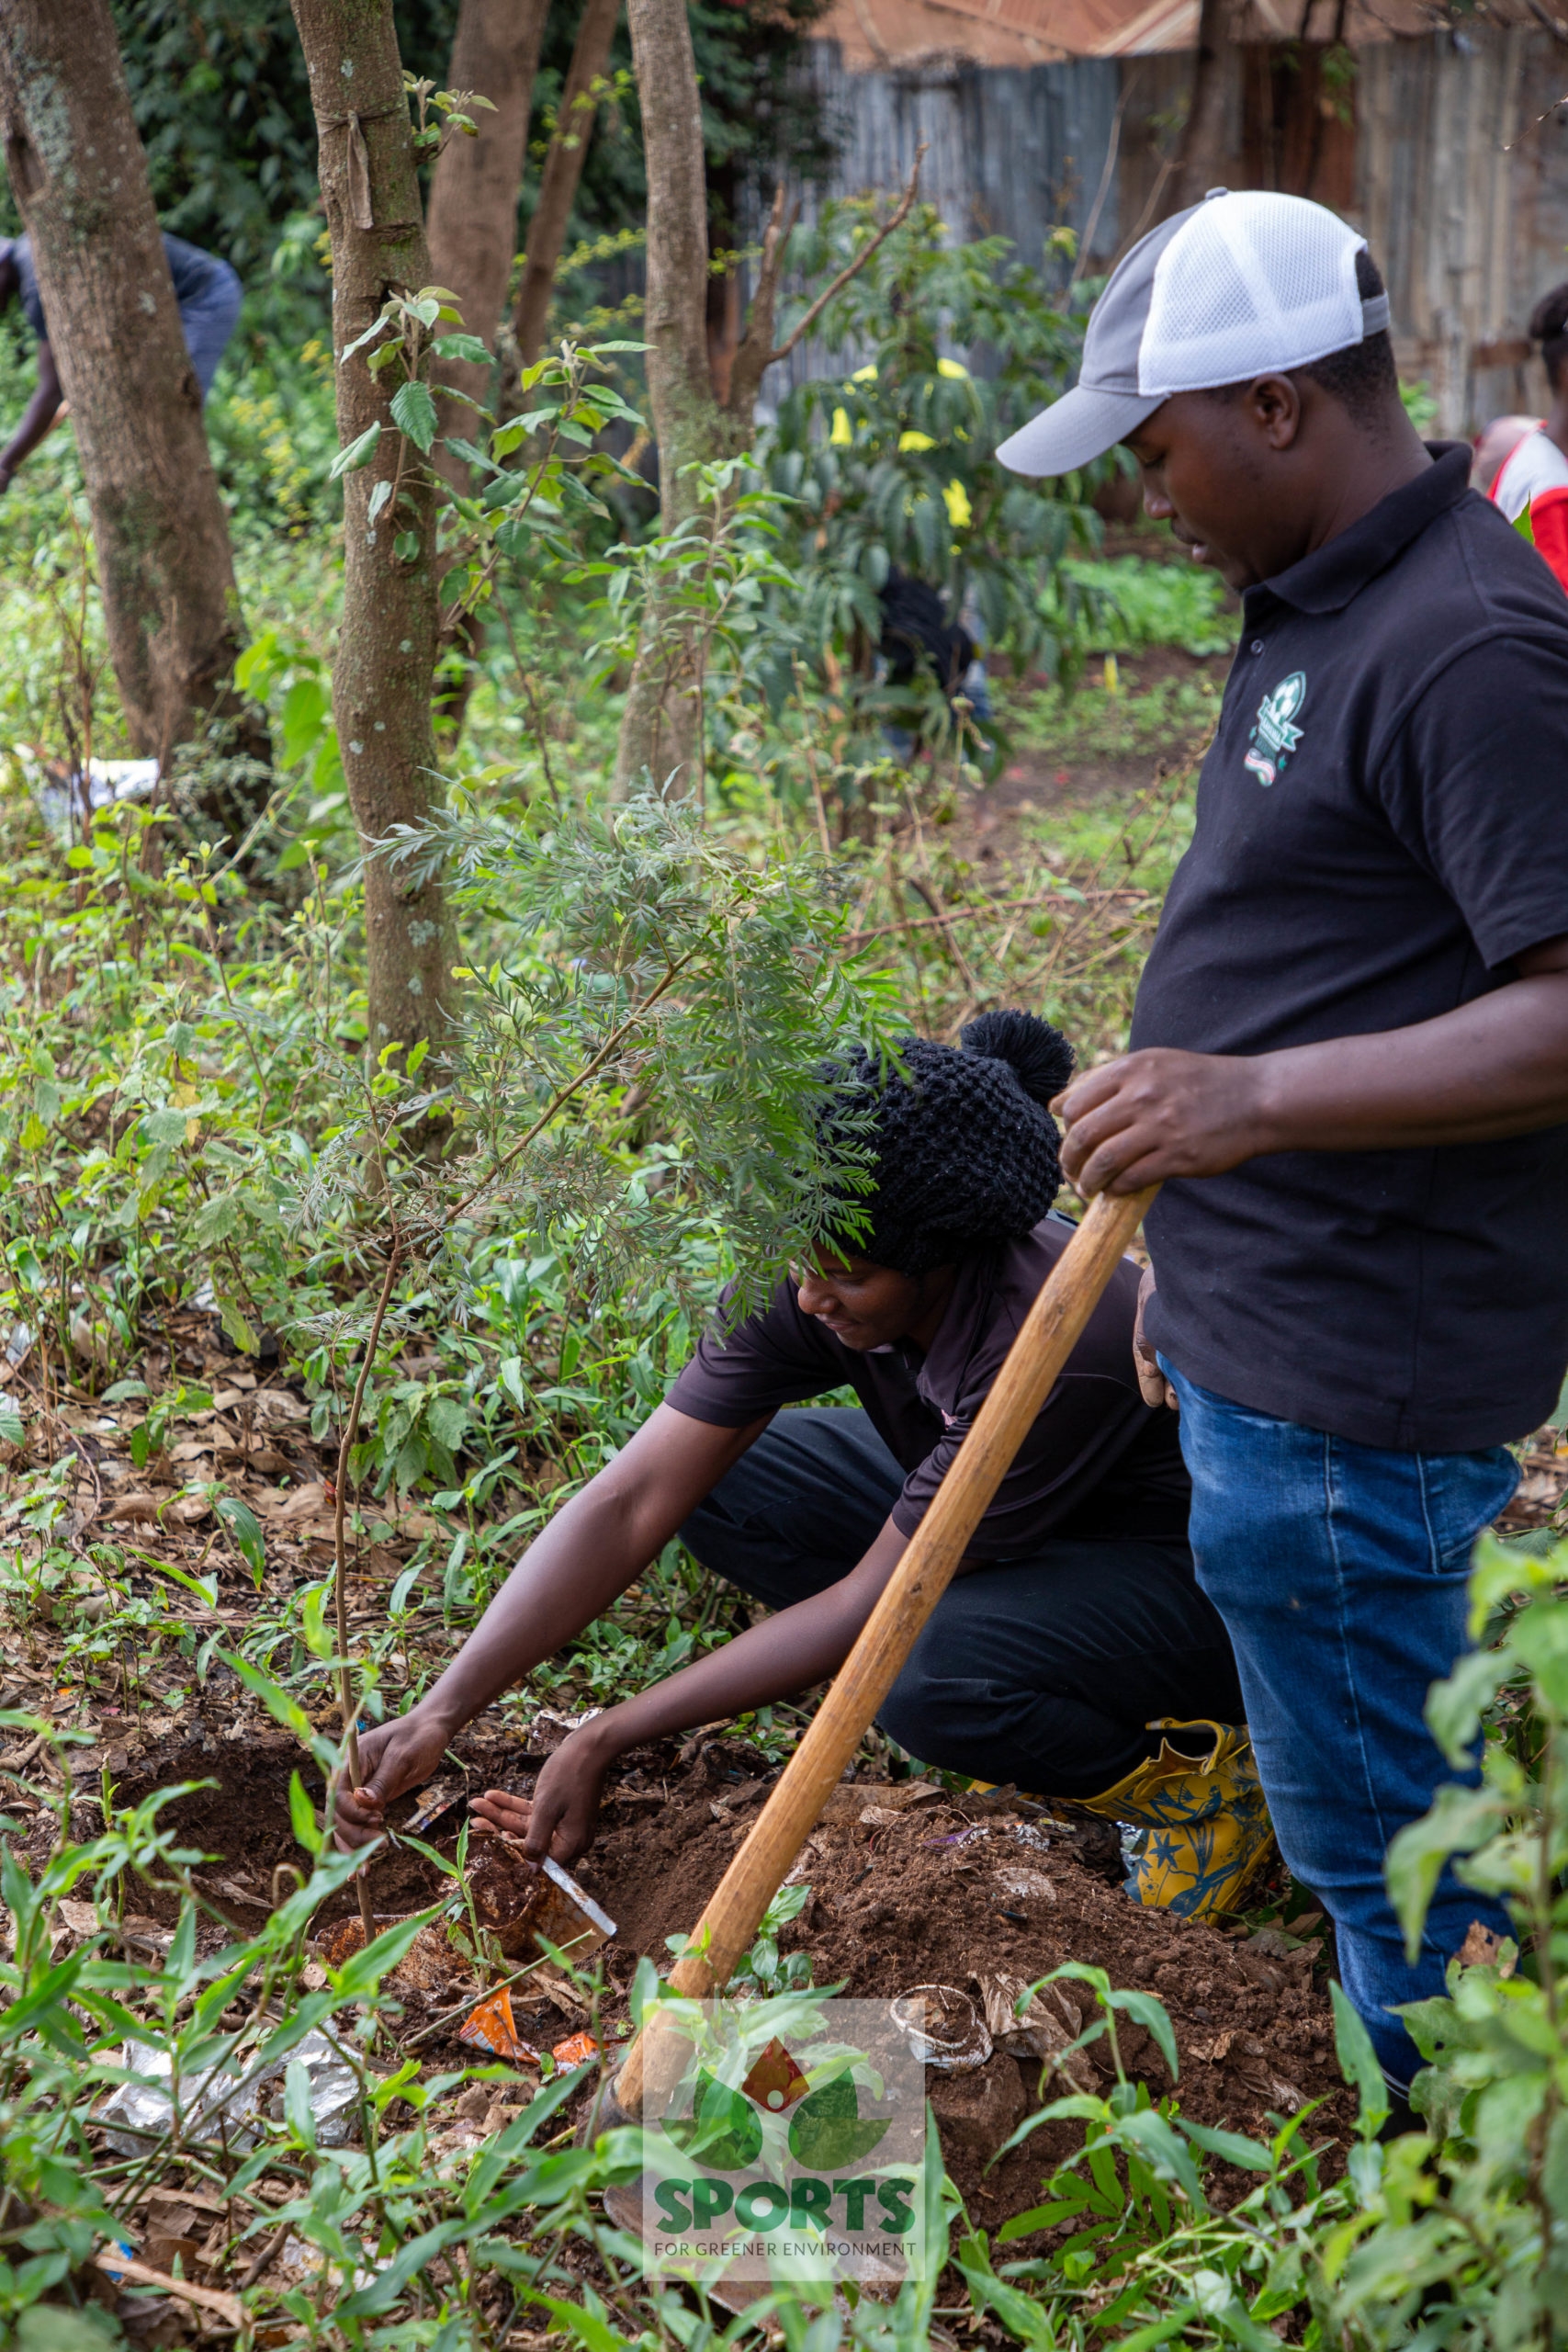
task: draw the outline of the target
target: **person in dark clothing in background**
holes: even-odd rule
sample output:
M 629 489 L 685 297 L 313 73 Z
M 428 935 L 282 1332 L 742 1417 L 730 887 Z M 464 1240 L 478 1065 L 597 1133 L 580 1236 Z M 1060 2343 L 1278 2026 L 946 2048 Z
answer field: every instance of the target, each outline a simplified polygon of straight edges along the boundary
M 361 1736 L 363 1788 L 337 1791 L 337 1837 L 350 1846 L 378 1830 L 390 1799 L 429 1777 L 457 1729 L 615 1601 L 677 1531 L 705 1566 L 777 1614 L 574 1733 L 545 1767 L 531 1802 L 491 1791 L 479 1815 L 568 1862 L 588 1845 L 607 1767 L 632 1747 L 807 1690 L 840 1668 L 937 1491 L 1073 1226 L 1050 1212 L 1059 1186 L 1058 1131 L 1044 1104 L 1069 1075 L 1073 1057 L 1058 1033 L 1022 1012 L 991 1012 L 964 1031 L 962 1051 L 912 1037 L 902 1047 L 908 1080 L 863 1061 L 841 1072 L 835 1102 L 874 1111 L 876 1145 L 869 1237 L 829 1250 L 727 1334 L 716 1322 L 649 1422 L 535 1542 L 446 1674 L 410 1713 Z M 1234 1661 L 1217 1614 L 1197 1588 L 1186 1536 L 1188 1486 L 1173 1417 L 1142 1401 L 1132 1349 L 1139 1272 L 1130 1260 L 1119 1268 L 879 1714 L 884 1728 L 924 1762 L 1077 1802 L 1150 1832 L 1129 1889 L 1139 1900 L 1190 1914 L 1232 1906 L 1272 1843 L 1244 1730 Z M 860 1408 L 780 1411 L 851 1385 Z
M 192 368 L 204 401 L 237 320 L 242 301 L 241 281 L 230 264 L 167 232 L 163 239 Z M 15 300 L 38 340 L 38 385 L 11 439 L 0 453 L 0 495 L 7 490 L 18 468 L 44 438 L 62 409 L 62 387 L 28 236 L 0 243 L 0 313 Z
M 961 696 L 967 701 L 970 728 L 990 721 L 991 707 L 984 662 L 976 639 L 961 617 L 950 622 L 943 599 L 934 588 L 892 566 L 878 596 L 884 620 L 878 651 L 885 672 L 885 684 L 908 703 L 910 724 L 895 718 L 883 729 L 897 756 L 907 763 L 915 750 L 923 716 L 918 680 L 933 679 L 956 720 L 955 703 Z

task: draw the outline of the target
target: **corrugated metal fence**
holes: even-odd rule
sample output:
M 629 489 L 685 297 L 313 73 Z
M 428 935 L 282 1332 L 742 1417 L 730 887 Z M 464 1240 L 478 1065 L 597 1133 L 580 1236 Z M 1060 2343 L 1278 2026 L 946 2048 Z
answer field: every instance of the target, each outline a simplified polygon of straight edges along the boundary
M 809 220 L 824 198 L 900 189 L 923 142 L 921 194 L 938 208 L 950 237 L 959 242 L 998 233 L 1010 239 L 1020 259 L 1040 266 L 1049 232 L 1064 222 L 1081 234 L 1093 215 L 1095 252 L 1113 251 L 1121 231 L 1116 171 L 1106 171 L 1119 99 L 1120 72 L 1115 61 L 1085 59 L 1026 69 L 979 68 L 959 60 L 937 58 L 908 68 L 864 74 L 846 73 L 833 42 L 811 45 L 809 69 L 839 153 L 827 187 L 807 192 L 803 209 Z M 767 379 L 763 397 L 775 401 L 793 384 L 855 365 L 857 355 L 807 342 Z
M 1469 431 L 1494 413 L 1546 403 L 1542 372 L 1523 359 L 1523 329 L 1536 298 L 1568 274 L 1568 107 L 1551 107 L 1568 86 L 1568 52 L 1547 34 L 1479 25 L 1362 49 L 1348 96 L 1355 113 L 1357 217 L 1388 280 L 1402 368 L 1431 382 L 1444 433 Z M 1091 256 L 1101 267 L 1148 217 L 1156 185 L 1150 133 L 1185 85 L 1185 59 L 1077 60 L 1025 69 L 984 68 L 946 57 L 863 74 L 846 73 L 835 43 L 813 43 L 809 68 L 840 150 L 829 184 L 807 200 L 901 187 L 922 141 L 928 148 L 921 182 L 954 239 L 1004 233 L 1023 261 L 1041 264 L 1045 237 L 1059 223 L 1093 228 Z M 765 394 L 853 363 L 856 356 L 806 345 L 768 382 Z M 1238 63 L 1229 185 L 1247 186 L 1242 80 Z

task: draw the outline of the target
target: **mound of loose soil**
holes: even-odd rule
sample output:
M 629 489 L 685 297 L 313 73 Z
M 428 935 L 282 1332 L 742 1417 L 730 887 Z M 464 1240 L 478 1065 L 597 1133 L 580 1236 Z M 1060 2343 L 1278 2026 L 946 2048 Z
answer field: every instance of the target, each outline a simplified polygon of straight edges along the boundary
M 814 1981 L 861 1997 L 893 1996 L 919 1985 L 952 1985 L 978 2001 L 981 1976 L 1033 1980 L 1070 1960 L 1104 1968 L 1113 1985 L 1155 1992 L 1171 2017 L 1181 2063 L 1175 2086 L 1150 2033 L 1130 2021 L 1119 2028 L 1123 2062 L 1156 2099 L 1172 2092 L 1195 2120 L 1267 2134 L 1267 2119 L 1325 2098 L 1313 2138 L 1348 2134 L 1354 2110 L 1335 2061 L 1322 1942 L 1191 1923 L 1134 1906 L 1123 1893 L 1114 1835 L 1104 1824 L 1060 1819 L 1001 1799 L 953 1795 L 934 1785 L 856 1781 L 840 1785 L 790 1877 L 811 1891 L 780 1943 L 811 1955 Z M 625 1993 L 637 1955 L 668 1965 L 668 1939 L 693 1928 L 777 1777 L 742 1741 L 711 1738 L 627 1757 L 607 1792 L 599 1838 L 575 1873 L 616 1923 L 602 2025 L 611 2032 L 625 2020 Z M 253 1725 L 242 1740 L 197 1717 L 147 1758 L 119 1792 L 123 1804 L 173 1781 L 210 1778 L 220 1784 L 177 1800 L 165 1816 L 216 1860 L 197 1871 L 206 1891 L 243 1928 L 269 1900 L 272 1869 L 295 1856 L 286 1792 L 299 1752 L 288 1735 Z M 1026 2112 L 1070 2085 L 1043 2082 L 1040 2062 L 998 2052 L 970 2073 L 929 2072 L 929 2087 L 953 2175 L 978 2221 L 990 2226 L 1035 2200 L 1043 2177 L 1078 2143 L 1079 2126 L 1051 2123 L 994 2169 L 989 2160 Z M 536 1724 L 526 1749 L 481 1723 L 455 1744 L 468 1796 L 493 1784 L 525 1794 L 560 1730 Z M 373 1883 L 376 1912 L 395 1915 L 437 1898 L 443 1883 L 429 1861 L 404 1847 L 377 1860 Z M 584 2022 L 563 1996 L 514 2000 L 519 2030 L 542 2046 Z M 422 2041 L 430 2062 L 460 2060 L 456 2018 Z M 441 1852 L 453 1852 L 465 1799 L 423 1833 Z M 408 2031 L 447 2007 L 449 1990 L 433 1987 L 428 2007 L 411 1987 Z M 1089 2053 L 1103 2082 L 1113 2076 L 1104 2042 Z M 416 1810 L 412 1796 L 394 1807 L 394 1825 Z M 150 1912 L 167 1912 L 167 1901 L 148 1891 Z M 1092 1996 L 1069 1987 L 1090 2014 Z
M 1193 2120 L 1268 2136 L 1266 2119 L 1326 2098 L 1313 2136 L 1348 2132 L 1355 2110 L 1336 2061 L 1322 1943 L 1268 1933 L 1248 1938 L 1135 1906 L 1123 1893 L 1114 1841 L 1098 1824 L 1054 1823 L 934 1792 L 909 1804 L 908 1785 L 860 1782 L 840 1786 L 792 1875 L 812 1889 L 804 1911 L 781 1935 L 783 1948 L 810 1952 L 815 1981 L 859 1997 L 892 1996 L 921 1984 L 951 1984 L 977 1997 L 977 1978 L 1000 1973 L 1030 1981 L 1071 1960 L 1104 1968 L 1113 1985 L 1154 1992 L 1172 2017 L 1180 2074 L 1173 2086 L 1152 2035 L 1130 2022 L 1118 2029 L 1124 2064 L 1158 2098 L 1173 2091 Z M 662 1960 L 667 1934 L 691 1928 L 759 1809 L 770 1783 L 761 1779 L 671 1788 L 667 1804 L 610 1824 L 576 1874 L 617 1921 L 620 1944 Z M 953 2178 L 987 2224 L 1032 2201 L 1043 2176 L 1080 2142 L 1075 2123 L 1046 2125 L 995 2171 L 985 2170 L 995 2151 L 1042 2097 L 1040 2064 L 999 2053 L 973 2073 L 929 2073 L 929 2086 Z M 1107 2082 L 1114 2073 L 1103 2041 L 1089 2053 Z M 1072 2087 L 1057 2080 L 1043 2097 Z

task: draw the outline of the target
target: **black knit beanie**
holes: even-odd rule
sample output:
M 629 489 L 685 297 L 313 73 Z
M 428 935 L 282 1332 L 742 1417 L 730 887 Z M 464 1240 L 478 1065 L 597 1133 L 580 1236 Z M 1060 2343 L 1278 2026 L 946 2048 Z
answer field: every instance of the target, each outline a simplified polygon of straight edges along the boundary
M 994 1242 L 1023 1237 L 1048 1212 L 1060 1187 L 1059 1131 L 1046 1106 L 1066 1083 L 1074 1067 L 1073 1050 L 1058 1030 L 1021 1010 L 985 1013 L 962 1032 L 961 1050 L 910 1035 L 897 1048 L 907 1077 L 890 1072 L 882 1084 L 877 1063 L 862 1050 L 834 1072 L 839 1081 L 827 1112 L 874 1109 L 874 1191 L 866 1197 L 871 1229 L 860 1238 L 846 1238 L 844 1250 L 914 1278 Z

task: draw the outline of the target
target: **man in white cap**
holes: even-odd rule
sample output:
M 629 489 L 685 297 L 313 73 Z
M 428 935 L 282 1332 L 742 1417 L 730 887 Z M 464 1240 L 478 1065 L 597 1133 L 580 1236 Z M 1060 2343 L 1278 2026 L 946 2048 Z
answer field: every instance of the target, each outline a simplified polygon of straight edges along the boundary
M 1149 1217 L 1141 1370 L 1146 1391 L 1179 1406 L 1199 1577 L 1231 1633 L 1259 1769 L 1286 1859 L 1334 1916 L 1342 1976 L 1397 2095 L 1419 2062 L 1394 2007 L 1437 1991 L 1472 1920 L 1506 1933 L 1502 1909 L 1442 1875 L 1411 1967 L 1382 1877 L 1387 1842 L 1454 1774 L 1424 1725 L 1425 1697 L 1465 1648 L 1469 1554 L 1517 1481 L 1508 1445 L 1553 1413 L 1568 1356 L 1568 605 L 1538 556 L 1468 484 L 1469 448 L 1422 444 L 1400 403 L 1382 283 L 1359 236 L 1323 207 L 1277 194 L 1217 192 L 1145 238 L 1118 266 L 1090 319 L 1079 385 L 1002 447 L 1004 463 L 1055 477 L 1123 442 L 1141 467 L 1146 507 L 1242 595 L 1242 637 L 1198 790 L 1196 823 L 1139 990 L 1129 1052 L 1066 1090 L 1065 1170 L 1082 1190 L 1165 1184 Z

